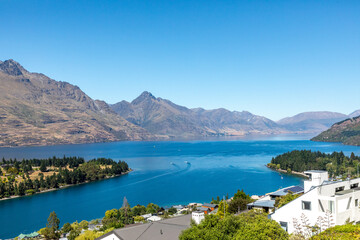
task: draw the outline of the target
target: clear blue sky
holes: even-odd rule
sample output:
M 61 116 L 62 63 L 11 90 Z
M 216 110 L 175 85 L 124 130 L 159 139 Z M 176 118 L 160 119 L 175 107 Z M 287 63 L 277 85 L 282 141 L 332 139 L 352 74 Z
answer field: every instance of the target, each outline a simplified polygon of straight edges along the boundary
M 43 73 L 57 80 L 69 82 L 78 86 L 91 97 L 113 103 L 123 100 L 132 100 L 145 90 L 152 92 L 156 96 L 169 99 L 175 103 L 189 107 L 203 107 L 209 109 L 222 107 L 232 110 L 246 110 L 275 120 L 304 111 L 326 110 L 348 113 L 360 108 L 360 0 L 334 1 L 330 0 L 316 1 L 243 1 L 181 0 L 152 1 L 122 0 L 115 1 L 27 0 L 0 0 L 0 38 L 1 60 L 12 58 L 31 71 Z

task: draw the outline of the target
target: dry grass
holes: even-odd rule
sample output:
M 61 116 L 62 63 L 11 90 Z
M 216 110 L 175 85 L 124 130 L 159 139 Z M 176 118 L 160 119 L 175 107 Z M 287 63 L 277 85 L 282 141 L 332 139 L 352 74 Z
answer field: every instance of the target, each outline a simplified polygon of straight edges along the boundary
M 39 167 L 34 167 L 33 170 L 34 170 L 29 176 L 31 180 L 39 179 L 40 178 L 39 176 L 41 172 L 44 175 L 44 179 L 45 178 L 48 176 L 52 176 L 55 172 L 55 174 L 59 173 L 57 172 L 58 168 L 56 167 L 49 167 L 47 168 L 47 172 L 42 172 L 39 169 Z M 23 177 L 19 175 L 15 176 L 16 182 L 20 183 L 20 182 L 24 181 Z M 101 169 L 110 168 L 113 166 L 111 165 L 100 165 L 100 167 Z M 2 181 L 7 180 L 7 176 L 5 176 L 1 175 L 0 178 Z M 70 171 L 73 171 L 73 169 L 68 166 L 65 167 Z M 1 168 L 1 169 L 3 173 L 6 172 L 5 170 Z

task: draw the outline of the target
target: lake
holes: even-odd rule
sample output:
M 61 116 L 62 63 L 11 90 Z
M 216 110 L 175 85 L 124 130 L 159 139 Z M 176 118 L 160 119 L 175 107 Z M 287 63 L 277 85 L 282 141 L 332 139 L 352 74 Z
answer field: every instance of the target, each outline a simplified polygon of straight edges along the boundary
M 302 184 L 302 178 L 286 175 L 281 178 L 280 174 L 266 168 L 265 164 L 278 154 L 297 149 L 318 150 L 324 152 L 342 151 L 348 155 L 352 152 L 360 156 L 360 147 L 349 146 L 333 143 L 322 143 L 305 140 L 272 137 L 267 139 L 215 140 L 201 141 L 133 142 L 121 142 L 93 144 L 34 147 L 4 148 L 0 149 L 0 157 L 10 158 L 46 158 L 54 156 L 79 156 L 89 159 L 99 157 L 112 158 L 116 160 L 125 160 L 134 171 L 129 174 L 115 178 L 67 188 L 62 190 L 9 200 L 0 201 L 0 238 L 8 238 L 17 236 L 21 233 L 28 233 L 38 230 L 46 225 L 47 219 L 51 211 L 55 211 L 63 224 L 69 222 L 94 219 L 103 217 L 106 210 L 121 207 L 125 195 L 131 206 L 152 202 L 164 207 L 176 204 L 186 204 L 192 202 L 209 202 L 214 197 L 228 194 L 232 196 L 238 189 L 244 189 L 245 193 L 261 195 L 288 186 Z

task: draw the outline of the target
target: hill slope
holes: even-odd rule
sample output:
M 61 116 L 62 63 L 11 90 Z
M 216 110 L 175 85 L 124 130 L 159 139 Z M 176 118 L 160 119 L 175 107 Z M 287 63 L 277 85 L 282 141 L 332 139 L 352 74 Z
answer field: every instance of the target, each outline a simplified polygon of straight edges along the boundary
M 326 130 L 330 127 L 335 123 L 343 120 L 349 117 L 345 114 L 333 112 L 320 111 L 318 112 L 306 112 L 298 114 L 292 117 L 288 117 L 280 120 L 277 123 L 291 131 L 302 133 L 320 133 Z
M 150 92 L 143 92 L 140 96 L 131 102 L 123 101 L 110 106 L 112 109 L 127 120 L 146 129 L 151 133 L 171 138 L 180 137 L 213 136 L 215 135 L 234 136 L 239 136 L 249 134 L 274 134 L 287 132 L 274 122 L 264 117 L 254 115 L 248 112 L 232 112 L 225 109 L 205 110 L 200 108 L 194 109 L 189 109 L 185 107 L 177 105 L 168 100 L 154 97 Z
M 0 146 L 40 145 L 82 143 L 124 140 L 138 140 L 147 139 L 151 136 L 147 131 L 127 121 L 112 111 L 106 103 L 101 101 L 94 101 L 77 87 L 68 83 L 55 81 L 42 74 L 28 72 L 18 63 L 12 60 L 8 60 L 0 63 Z
M 340 142 L 349 145 L 355 145 L 360 146 L 360 116 L 358 116 L 358 117 L 346 119 L 346 120 L 336 123 L 329 129 L 323 132 L 319 135 L 310 140 L 312 140 L 312 141 L 335 142 Z

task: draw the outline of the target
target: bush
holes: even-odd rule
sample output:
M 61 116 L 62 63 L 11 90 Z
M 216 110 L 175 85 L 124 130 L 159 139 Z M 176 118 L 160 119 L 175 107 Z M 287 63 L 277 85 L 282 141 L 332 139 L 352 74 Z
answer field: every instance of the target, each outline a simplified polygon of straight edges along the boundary
M 360 226 L 358 225 L 347 224 L 345 225 L 332 227 L 315 236 L 314 236 L 310 239 L 315 240 L 336 239 L 348 240 L 353 239 L 360 239 Z
M 272 220 L 268 219 L 266 214 L 252 210 L 237 216 L 231 215 L 226 216 L 222 219 L 216 215 L 206 215 L 204 220 L 198 225 L 192 225 L 191 228 L 184 230 L 179 237 L 180 240 L 193 240 L 197 239 L 204 240 L 210 239 L 213 240 L 225 240 L 236 239 L 240 240 L 251 239 L 255 240 L 259 239 L 288 239 L 288 234 L 282 229 L 278 223 Z

